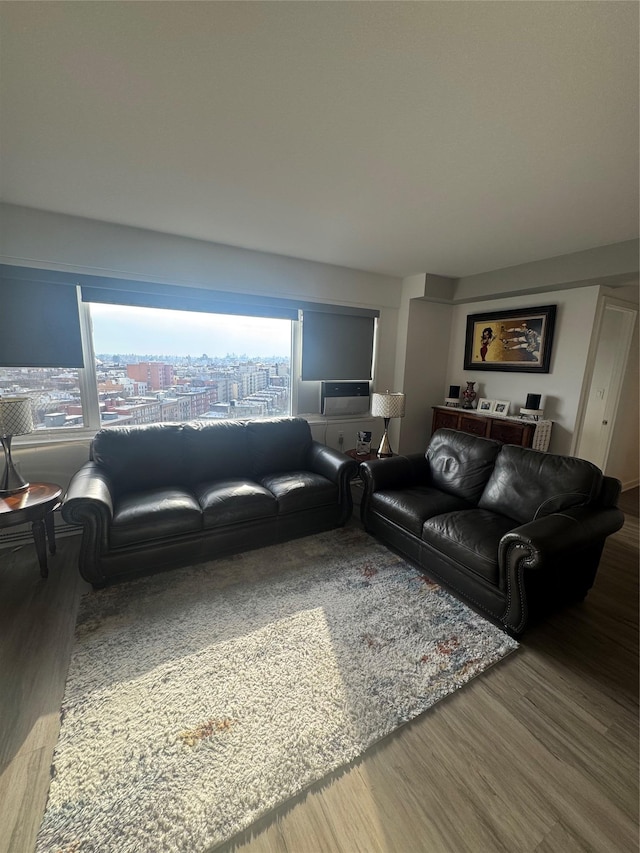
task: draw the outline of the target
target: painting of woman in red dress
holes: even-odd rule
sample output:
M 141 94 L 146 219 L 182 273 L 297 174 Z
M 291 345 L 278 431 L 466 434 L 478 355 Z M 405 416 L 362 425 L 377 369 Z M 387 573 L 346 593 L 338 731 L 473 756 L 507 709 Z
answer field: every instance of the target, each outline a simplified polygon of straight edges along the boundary
M 488 349 L 489 345 L 495 340 L 495 336 L 491 327 L 485 327 L 482 332 L 481 341 L 480 353 L 481 359 L 484 363 L 486 360 L 486 356 Z

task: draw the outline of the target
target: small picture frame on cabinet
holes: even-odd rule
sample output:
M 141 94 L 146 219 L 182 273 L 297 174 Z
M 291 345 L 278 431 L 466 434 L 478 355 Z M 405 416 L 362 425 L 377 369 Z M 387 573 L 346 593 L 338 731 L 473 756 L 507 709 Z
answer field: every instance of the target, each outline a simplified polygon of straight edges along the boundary
M 494 403 L 493 414 L 504 416 L 508 416 L 510 405 L 510 401 L 503 401 L 495 400 Z
M 495 401 L 490 399 L 484 398 L 480 398 L 477 407 L 477 411 L 485 414 L 489 414 L 494 411 Z

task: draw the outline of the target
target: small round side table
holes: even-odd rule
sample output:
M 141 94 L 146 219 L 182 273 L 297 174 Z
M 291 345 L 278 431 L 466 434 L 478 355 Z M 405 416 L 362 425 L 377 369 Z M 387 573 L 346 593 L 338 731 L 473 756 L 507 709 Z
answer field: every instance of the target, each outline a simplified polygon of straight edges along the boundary
M 350 449 L 343 452 L 349 456 L 353 459 L 359 462 L 374 460 L 378 458 L 377 451 L 373 451 L 366 454 L 358 454 L 356 449 Z
M 40 568 L 40 573 L 43 578 L 48 577 L 48 572 L 46 546 L 48 541 L 49 551 L 52 555 L 56 553 L 53 512 L 61 505 L 62 488 L 56 484 L 48 483 L 31 483 L 28 487 L 22 491 L 7 495 L 0 495 L 0 529 L 11 526 L 31 522 L 33 535 Z

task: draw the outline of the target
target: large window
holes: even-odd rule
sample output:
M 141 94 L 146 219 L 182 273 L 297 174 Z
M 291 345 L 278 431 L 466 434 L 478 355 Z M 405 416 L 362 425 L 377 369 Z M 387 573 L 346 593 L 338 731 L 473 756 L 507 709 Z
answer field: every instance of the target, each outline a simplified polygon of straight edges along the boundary
M 90 323 L 85 323 L 85 358 L 95 358 L 95 371 L 74 368 L 0 367 L 0 395 L 24 395 L 31 399 L 36 431 L 70 429 L 86 426 L 99 427 L 125 423 L 133 424 L 200 419 L 241 419 L 287 415 L 291 413 L 291 384 L 292 320 L 101 304 L 89 304 Z M 97 382 L 97 389 L 87 389 L 87 383 Z
M 31 399 L 36 432 L 64 433 L 83 428 L 89 433 L 110 425 L 205 419 L 246 419 L 290 415 L 300 404 L 315 412 L 318 380 L 370 380 L 378 310 L 364 308 L 314 303 L 262 294 L 249 294 L 0 264 L 0 360 L 0 396 L 25 395 Z
M 290 415 L 290 378 L 292 323 L 288 320 L 90 303 L 101 425 L 203 419 L 251 418 Z

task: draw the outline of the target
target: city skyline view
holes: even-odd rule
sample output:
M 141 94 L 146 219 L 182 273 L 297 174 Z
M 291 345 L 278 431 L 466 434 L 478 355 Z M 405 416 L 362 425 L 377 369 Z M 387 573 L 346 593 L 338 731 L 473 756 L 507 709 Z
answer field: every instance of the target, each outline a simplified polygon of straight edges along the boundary
M 288 320 L 109 305 L 92 303 L 90 308 L 94 362 L 90 368 L 97 386 L 99 411 L 94 410 L 102 426 L 210 419 L 233 419 L 285 415 L 290 413 L 290 374 L 292 323 Z M 78 368 L 34 367 L 0 368 L 0 395 L 27 395 L 31 401 L 35 429 L 81 428 L 86 423 L 87 413 Z
M 181 358 L 199 358 L 204 354 L 211 359 L 227 357 L 277 359 L 289 362 L 291 346 L 291 320 L 216 314 L 91 303 L 94 350 L 96 354 L 149 356 Z

